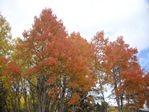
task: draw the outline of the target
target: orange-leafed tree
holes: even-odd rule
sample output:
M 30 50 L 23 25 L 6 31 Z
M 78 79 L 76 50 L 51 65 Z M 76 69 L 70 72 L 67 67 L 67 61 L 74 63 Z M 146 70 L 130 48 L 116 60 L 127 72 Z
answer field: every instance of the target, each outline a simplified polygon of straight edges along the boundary
M 48 77 L 55 73 L 50 72 L 52 71 L 47 71 L 47 68 L 52 69 L 56 71 L 58 67 L 56 68 L 51 67 L 55 64 L 56 60 L 55 58 L 50 55 L 54 55 L 60 51 L 53 51 L 58 48 L 56 47 L 61 47 L 61 42 L 66 41 L 65 36 L 66 38 L 67 34 L 63 25 L 61 21 L 56 19 L 58 18 L 52 13 L 51 9 L 44 9 L 40 15 L 39 17 L 35 17 L 35 19 L 34 24 L 33 24 L 31 29 L 27 31 L 24 31 L 23 35 L 24 39 L 18 39 L 15 52 L 14 55 L 15 59 L 17 59 L 19 64 L 23 67 L 24 72 L 24 76 L 26 79 L 28 83 L 30 90 L 31 92 L 32 90 L 31 97 L 31 111 L 40 111 L 44 112 L 47 107 L 48 109 L 47 105 L 51 105 L 50 104 L 48 96 L 48 89 L 47 81 L 49 80 Z M 33 100 L 37 98 L 35 96 L 39 97 L 38 98 L 37 100 Z M 58 45 L 60 46 L 56 46 L 56 44 Z M 61 48 L 58 49 L 61 50 Z
M 106 100 L 105 99 L 105 93 L 107 81 L 108 81 L 104 66 L 103 66 L 105 59 L 105 54 L 106 46 L 107 46 L 109 41 L 108 39 L 104 37 L 104 33 L 102 30 L 101 32 L 97 32 L 93 39 L 92 38 L 92 43 L 94 47 L 94 73 L 95 73 L 97 78 L 96 85 L 93 89 L 94 95 L 93 93 L 94 99 L 98 100 L 102 103 L 105 104 Z M 106 111 L 106 107 L 105 110 L 102 111 Z
M 71 105 L 69 106 L 75 106 L 75 105 L 79 107 L 77 110 L 72 110 L 75 111 L 83 111 L 79 109 L 83 109 L 87 111 L 86 109 L 89 108 L 93 107 L 92 106 L 91 101 L 93 104 L 93 99 L 88 94 L 88 93 L 95 84 L 96 78 L 93 71 L 94 65 L 93 67 L 94 53 L 93 45 L 88 43 L 86 40 L 81 37 L 79 33 L 72 33 L 69 38 L 72 44 L 73 48 L 74 54 L 72 58 L 72 61 L 70 62 L 70 66 L 67 68 L 71 70 L 69 71 L 70 77 L 69 75 L 70 79 L 69 84 L 68 84 L 71 91 L 75 93 L 76 97 L 73 105 L 71 100 L 70 98 Z M 72 101 L 74 98 L 74 96 L 72 96 Z M 78 101 L 76 100 L 77 98 L 78 100 Z
M 137 49 L 133 48 L 130 48 L 128 44 L 125 43 L 122 37 L 118 37 L 116 41 L 108 43 L 108 46 L 106 47 L 105 54 L 105 59 L 104 66 L 106 70 L 107 74 L 111 79 L 110 83 L 113 85 L 114 89 L 114 94 L 116 95 L 116 99 L 119 111 L 120 112 L 124 111 L 123 110 L 123 102 L 124 98 L 126 95 L 124 92 L 124 88 L 121 88 L 122 86 L 130 89 L 134 92 L 135 90 L 135 94 L 139 94 L 137 93 L 143 89 L 141 89 L 143 86 L 141 80 L 138 79 L 142 77 L 142 72 L 138 63 L 137 58 Z M 142 87 L 138 88 L 137 92 L 135 89 L 136 88 L 129 88 L 129 86 L 134 85 L 132 84 L 137 82 L 135 81 L 139 81 L 141 82 L 140 86 L 142 86 Z M 127 81 L 131 79 L 131 75 L 133 75 L 134 79 L 132 83 L 129 84 L 127 82 Z M 129 85 L 128 87 L 127 85 L 128 84 Z M 132 94 L 134 95 L 133 92 Z
M 144 102 L 144 97 L 145 87 L 144 89 L 145 84 L 143 78 L 143 74 L 142 70 L 141 70 L 139 65 L 137 63 L 133 63 L 135 64 L 127 70 L 129 71 L 124 71 L 122 74 L 123 84 L 119 88 L 124 94 L 127 102 L 126 107 L 127 105 L 129 110 L 134 109 L 137 111 L 137 109 L 142 107 Z M 137 88 L 136 86 L 137 84 Z
M 91 88 L 94 84 L 94 76 L 92 72 L 92 63 L 93 53 L 92 46 L 78 34 L 72 34 L 71 36 L 67 36 L 65 29 L 61 21 L 58 21 L 55 15 L 53 15 L 51 9 L 44 9 L 41 14 L 39 18 L 36 17 L 32 29 L 23 33 L 24 39 L 18 40 L 15 53 L 15 58 L 19 60 L 20 65 L 24 66 L 24 76 L 31 87 L 29 91 L 35 90 L 36 91 L 34 95 L 30 92 L 32 98 L 36 95 L 38 97 L 35 102 L 30 105 L 38 105 L 37 109 L 33 108 L 32 110 L 40 112 L 45 112 L 45 110 L 53 111 L 56 110 L 62 112 L 66 109 L 70 107 L 70 104 L 74 103 L 78 103 L 81 98 L 79 93 L 87 93 Z M 78 96 L 76 101 L 73 100 L 75 96 Z M 33 76 L 36 81 L 32 81 Z M 77 93 L 73 97 L 73 92 Z M 29 100 L 33 103 L 33 99 Z

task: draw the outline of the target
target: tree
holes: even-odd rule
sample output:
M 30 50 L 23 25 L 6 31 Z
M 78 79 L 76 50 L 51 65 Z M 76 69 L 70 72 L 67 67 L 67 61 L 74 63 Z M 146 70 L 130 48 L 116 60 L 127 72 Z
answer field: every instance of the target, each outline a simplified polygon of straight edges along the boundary
M 128 87 L 124 84 L 128 81 L 131 74 L 134 75 L 135 79 L 133 80 L 137 81 L 138 80 L 137 77 L 140 77 L 141 79 L 142 72 L 138 63 L 136 53 L 137 53 L 137 49 L 133 48 L 130 48 L 129 45 L 124 42 L 122 37 L 119 37 L 116 41 L 108 43 L 108 46 L 106 47 L 105 54 L 105 58 L 104 65 L 107 73 L 111 78 L 111 83 L 114 87 L 114 94 L 116 95 L 116 99 L 119 111 L 119 112 L 123 112 L 123 103 L 124 97 L 126 94 L 124 92 L 124 88 L 120 88 L 124 85 L 124 87 Z M 132 91 L 134 91 L 134 88 L 131 88 Z M 130 84 L 129 84 L 130 86 L 132 85 Z
M 11 37 L 10 30 L 11 29 L 9 25 L 9 24 L 4 17 L 0 14 L 0 64 L 1 64 L 6 61 L 5 57 L 8 57 L 10 55 L 12 46 L 11 47 L 10 41 Z M 0 111 L 6 111 L 6 104 L 5 106 L 6 102 L 6 91 L 3 83 L 2 76 L 2 66 L 0 66 L 0 100 L 1 98 L 0 103 Z
M 103 84 L 111 84 L 113 87 L 113 93 L 116 97 L 117 104 L 118 106 L 119 112 L 123 112 L 123 105 L 124 98 L 130 96 L 127 94 L 130 94 L 135 97 L 134 98 L 133 100 L 134 104 L 138 103 L 141 92 L 143 92 L 143 86 L 142 71 L 138 63 L 136 53 L 137 55 L 137 49 L 133 48 L 130 48 L 128 44 L 125 43 L 122 37 L 117 38 L 117 40 L 112 42 L 108 41 L 108 39 L 104 38 L 104 32 L 98 32 L 92 41 L 92 43 L 95 47 L 95 69 L 94 71 L 98 77 L 97 84 L 99 87 L 100 93 L 102 94 L 103 100 L 104 98 Z M 138 83 L 138 81 L 140 81 L 139 86 L 139 88 L 135 88 L 134 86 L 131 85 Z M 136 106 L 135 104 L 136 108 L 138 108 L 137 104 Z M 140 94 L 136 96 L 135 94 Z M 132 76 L 133 78 L 133 79 L 131 78 Z M 97 88 L 96 86 L 95 90 Z M 130 90 L 129 92 L 127 91 Z M 134 93 L 131 92 L 133 91 Z
M 106 47 L 108 44 L 108 39 L 104 38 L 104 33 L 102 30 L 101 32 L 97 32 L 97 33 L 92 40 L 92 44 L 94 45 L 94 55 L 95 53 L 94 60 L 94 73 L 96 74 L 97 80 L 96 85 L 93 89 L 92 91 L 93 93 L 94 99 L 97 101 L 99 101 L 104 104 L 105 103 L 106 103 L 105 97 L 104 93 L 105 94 L 106 85 L 108 80 L 105 69 L 103 65 L 103 64 L 105 60 L 105 53 Z M 103 111 L 105 112 L 108 110 L 106 109 Z
M 5 58 L 0 58 L 0 72 L 1 70 L 0 74 L 1 76 L 2 90 L 4 87 L 4 89 L 5 94 L 2 93 L 3 97 L 2 95 L 3 100 L 0 100 L 3 102 L 0 104 L 4 104 L 3 107 L 4 108 L 0 108 L 5 112 L 6 111 L 11 111 L 12 108 L 14 112 L 15 111 L 19 111 L 20 110 L 19 105 L 20 105 L 19 102 L 19 88 L 20 74 L 21 74 L 19 66 L 14 62 L 12 62 Z
M 76 106 L 84 110 L 75 110 L 81 112 L 86 109 L 87 112 L 87 108 L 92 108 L 93 105 L 92 105 L 94 101 L 90 95 L 88 95 L 88 93 L 95 84 L 96 79 L 95 75 L 93 71 L 93 67 L 94 51 L 93 46 L 90 44 L 85 40 L 81 37 L 79 33 L 72 33 L 70 37 L 71 42 L 72 42 L 74 54 L 72 58 L 72 63 L 71 61 L 70 67 L 68 67 L 66 68 L 71 69 L 71 71 L 69 71 L 70 76 L 69 87 L 71 91 L 76 93 L 77 96 L 79 96 L 78 100 L 71 104 L 70 106 Z M 70 102 L 72 102 L 72 99 L 70 99 Z M 72 98 L 74 97 L 73 95 Z M 89 82 L 91 83 L 88 83 Z
M 138 67 L 136 66 L 132 66 L 134 67 L 130 70 L 124 73 L 123 78 L 124 81 L 122 86 L 120 88 L 121 92 L 122 90 L 124 94 L 127 102 L 128 109 L 135 109 L 136 111 L 140 108 L 142 107 L 144 100 L 144 83 L 145 85 L 142 75 L 143 73 L 139 66 Z M 137 84 L 137 89 L 136 87 Z
M 46 70 L 46 67 L 43 66 L 45 66 L 51 63 L 52 65 L 52 60 L 54 63 L 54 58 L 50 57 L 51 54 L 53 49 L 49 49 L 51 43 L 52 44 L 54 48 L 55 47 L 53 42 L 62 40 L 67 35 L 65 31 L 65 29 L 61 21 L 58 21 L 56 16 L 51 13 L 53 12 L 49 9 L 44 9 L 41 14 L 39 18 L 35 17 L 35 22 L 31 30 L 23 32 L 24 40 L 18 40 L 18 43 L 16 47 L 16 52 L 15 57 L 16 59 L 20 59 L 20 63 L 25 69 L 28 73 L 25 74 L 32 74 L 28 78 L 27 76 L 27 81 L 31 86 L 30 91 L 34 90 L 35 88 L 35 92 L 33 96 L 30 97 L 33 98 L 37 95 L 38 99 L 35 101 L 38 108 L 39 109 L 34 111 L 45 112 L 46 106 L 45 104 L 49 104 L 47 99 L 48 95 L 48 86 L 46 83 L 50 77 L 49 75 L 53 74 Z M 37 83 L 34 83 L 30 81 L 32 75 L 36 75 L 36 79 Z M 34 74 L 31 72 L 36 69 L 37 70 Z M 56 50 L 55 53 L 57 52 L 58 53 Z M 34 105 L 36 104 L 31 104 Z
M 99 91 L 100 94 L 101 94 L 101 98 L 100 99 L 104 101 L 102 102 L 105 102 L 104 91 L 105 91 L 104 88 L 105 90 L 104 86 L 106 83 L 106 77 L 104 68 L 103 63 L 105 60 L 105 49 L 107 45 L 108 41 L 108 39 L 104 39 L 104 32 L 102 31 L 103 32 L 98 32 L 94 37 L 92 41 L 93 46 L 94 44 L 94 49 L 95 53 L 93 54 L 95 54 L 94 61 L 94 71 L 97 77 L 97 84 L 96 84 L 97 86 L 94 88 L 96 92 L 97 91 Z M 97 87 L 99 84 L 99 90 L 98 89 L 98 87 Z
M 20 64 L 24 66 L 26 70 L 24 73 L 24 75 L 31 88 L 30 87 L 30 92 L 34 87 L 36 94 L 35 92 L 35 97 L 37 94 L 36 103 L 38 108 L 36 111 L 40 112 L 44 112 L 49 110 L 51 112 L 55 110 L 62 112 L 67 109 L 71 105 L 78 103 L 81 97 L 79 96 L 84 93 L 86 94 L 91 88 L 94 84 L 94 76 L 92 72 L 92 61 L 93 55 L 92 46 L 78 34 L 73 33 L 71 36 L 67 36 L 65 29 L 61 21 L 57 21 L 57 17 L 51 13 L 53 12 L 49 9 L 44 9 L 41 14 L 39 18 L 35 18 L 35 22 L 31 30 L 23 32 L 24 40 L 18 40 L 15 53 L 16 59 L 20 59 Z M 31 82 L 32 77 L 35 77 L 36 83 Z M 90 84 L 87 82 L 90 81 Z
M 8 56 L 11 52 L 10 53 L 11 48 L 10 39 L 11 39 L 11 35 L 10 31 L 11 29 L 9 24 L 5 18 L 0 14 L 0 57 L 4 56 Z

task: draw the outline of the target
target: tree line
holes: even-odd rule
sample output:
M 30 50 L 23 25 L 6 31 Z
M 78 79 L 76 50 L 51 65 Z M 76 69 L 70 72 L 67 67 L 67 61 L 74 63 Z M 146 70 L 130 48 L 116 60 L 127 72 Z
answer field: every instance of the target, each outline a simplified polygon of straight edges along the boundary
M 23 38 L 17 38 L 13 39 L 10 31 L 11 29 L 9 24 L 4 17 L 0 14 L 0 112 L 107 112 L 108 106 L 105 96 L 105 89 L 107 85 L 112 88 L 111 95 L 116 101 L 118 110 L 118 112 L 122 112 L 126 111 L 131 112 L 136 111 L 141 108 L 146 100 L 149 106 L 149 73 L 144 72 L 139 65 L 137 57 L 137 48 L 133 48 L 126 44 L 122 36 L 118 37 L 114 42 L 105 37 L 103 31 L 97 32 L 90 42 L 84 39 L 80 34 L 75 32 L 68 34 L 61 20 L 57 19 L 56 15 L 53 14 L 51 9 L 44 9 L 41 13 L 39 17 L 35 17 L 32 28 L 23 32 Z

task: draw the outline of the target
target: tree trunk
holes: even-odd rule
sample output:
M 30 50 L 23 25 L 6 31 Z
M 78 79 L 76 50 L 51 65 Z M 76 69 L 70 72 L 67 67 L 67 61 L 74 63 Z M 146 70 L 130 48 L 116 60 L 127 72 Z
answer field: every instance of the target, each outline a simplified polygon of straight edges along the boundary
M 64 102 L 65 98 L 66 84 L 66 77 L 64 75 L 62 83 L 63 82 L 61 85 L 62 87 L 61 86 L 62 89 L 60 95 L 59 109 L 58 112 L 64 112 Z

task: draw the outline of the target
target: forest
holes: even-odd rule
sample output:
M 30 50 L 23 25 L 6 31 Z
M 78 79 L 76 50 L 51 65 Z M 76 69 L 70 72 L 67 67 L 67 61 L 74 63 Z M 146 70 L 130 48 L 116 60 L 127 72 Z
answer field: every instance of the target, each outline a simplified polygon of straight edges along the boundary
M 22 37 L 15 38 L 11 33 L 11 27 L 6 19 L 0 13 L 0 112 L 137 112 L 141 108 L 145 102 L 149 108 L 149 73 L 144 71 L 139 64 L 137 54 L 138 53 L 137 48 L 133 48 L 123 40 L 123 36 L 119 36 L 115 41 L 111 41 L 104 36 L 104 31 L 97 32 L 89 42 L 77 32 L 68 33 L 65 28 L 62 21 L 58 19 L 51 9 L 42 9 L 41 15 L 35 17 L 31 28 L 23 31 Z M 106 99 L 105 94 L 108 90 L 106 89 L 107 87 L 111 89 L 109 99 L 115 100 L 115 106 L 110 105 Z M 112 108 L 116 108 L 113 111 Z

